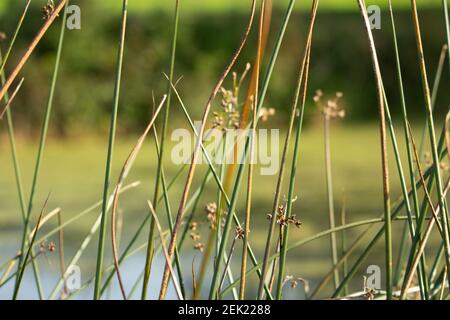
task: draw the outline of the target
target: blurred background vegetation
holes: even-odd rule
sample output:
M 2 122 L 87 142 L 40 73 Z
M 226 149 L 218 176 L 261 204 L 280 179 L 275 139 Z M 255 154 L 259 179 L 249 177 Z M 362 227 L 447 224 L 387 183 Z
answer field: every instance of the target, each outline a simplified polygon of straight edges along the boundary
M 120 1 L 102 0 L 76 0 L 71 2 L 80 6 L 82 13 L 82 29 L 67 32 L 52 124 L 52 134 L 62 137 L 89 132 L 102 133 L 107 129 L 111 104 L 120 10 Z M 360 17 L 355 2 L 350 0 L 333 1 L 321 1 L 314 40 L 310 91 L 320 89 L 331 94 L 337 91 L 344 93 L 348 119 L 352 121 L 373 121 L 378 113 L 372 102 L 375 98 L 371 65 Z M 177 52 L 176 77 L 182 77 L 179 89 L 193 117 L 198 118 L 213 84 L 239 41 L 248 17 L 249 3 L 239 0 L 228 1 L 220 0 L 208 1 L 186 0 L 181 3 L 182 13 Z M 167 83 L 163 73 L 168 71 L 173 9 L 173 1 L 155 1 L 133 0 L 130 4 L 130 16 L 127 37 L 119 127 L 122 133 L 141 131 L 151 111 L 152 91 L 158 97 L 166 91 Z M 23 90 L 26 94 L 20 94 L 14 107 L 14 117 L 20 132 L 33 136 L 37 133 L 46 99 L 57 44 L 58 28 L 53 27 L 41 43 L 22 74 L 26 79 Z M 303 48 L 308 18 L 308 1 L 300 1 L 289 26 L 267 99 L 267 107 L 277 108 L 280 122 L 290 107 L 298 65 Z M 408 1 L 395 1 L 399 37 L 409 113 L 421 117 L 424 111 L 420 87 L 419 72 L 416 61 L 416 52 Z M 444 26 L 437 0 L 419 1 L 426 58 L 428 64 L 429 78 L 433 79 L 440 51 L 445 39 Z M 375 32 L 376 39 L 388 95 L 394 116 L 400 112 L 396 84 L 394 54 L 387 10 L 383 10 L 382 29 Z M 34 2 L 7 68 L 13 66 L 35 34 L 42 21 L 41 6 L 48 0 L 39 0 Z M 0 30 L 11 36 L 25 1 L 3 0 L 0 9 Z M 236 67 L 236 72 L 242 72 L 246 62 L 254 61 L 256 36 L 254 32 Z M 271 32 L 272 40 L 277 33 L 288 1 L 276 1 Z M 437 111 L 445 111 L 450 91 L 441 90 L 437 104 Z M 173 108 L 173 120 L 182 115 L 178 108 Z M 374 4 L 385 5 L 388 1 L 369 1 L 367 5 Z M 448 78 L 444 77 L 441 87 L 448 88 Z M 315 109 L 311 104 L 307 111 L 314 113 Z M 1 44 L 5 51 L 8 40 Z M 269 41 L 269 54 L 274 41 Z

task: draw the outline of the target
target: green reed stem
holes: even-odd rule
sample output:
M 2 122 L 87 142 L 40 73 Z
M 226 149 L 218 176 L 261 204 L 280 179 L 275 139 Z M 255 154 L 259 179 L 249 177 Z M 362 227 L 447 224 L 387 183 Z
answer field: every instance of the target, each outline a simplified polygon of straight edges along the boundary
M 93 297 L 95 301 L 100 298 L 100 290 L 102 281 L 104 248 L 106 232 L 107 216 L 107 207 L 111 170 L 115 140 L 117 119 L 120 96 L 120 91 L 122 71 L 124 51 L 127 20 L 127 10 L 128 0 L 123 0 L 121 29 L 116 70 L 116 74 L 114 94 L 113 111 L 112 109 L 108 147 L 103 194 L 102 212 L 101 217 L 100 230 L 97 257 L 96 272 Z
M 258 101 L 257 110 L 258 112 L 264 103 L 265 98 L 273 71 L 275 63 L 277 59 L 280 48 L 283 41 L 286 29 L 295 4 L 295 0 L 291 0 L 286 11 L 281 28 L 277 37 L 276 43 L 270 60 L 268 69 L 262 84 L 262 89 Z M 279 197 L 279 191 L 281 187 L 284 165 L 281 165 L 277 187 L 277 191 L 275 196 L 273 209 L 272 212 L 273 217 L 270 222 L 268 235 L 266 242 L 262 267 L 261 276 L 259 283 L 257 295 L 257 299 L 262 299 L 263 291 L 265 284 L 266 273 L 268 268 L 268 259 L 270 252 L 273 235 L 276 219 L 273 218 L 277 215 L 275 212 L 278 205 Z M 285 148 L 289 143 L 290 138 L 288 134 L 285 144 Z
M 401 102 L 403 120 L 404 134 L 406 143 L 407 159 L 408 160 L 410 181 L 412 189 L 412 196 L 414 207 L 415 217 L 418 218 L 419 210 L 419 205 L 416 186 L 414 182 L 415 180 L 415 172 L 411 147 L 411 139 L 408 128 L 408 117 L 404 92 L 403 79 L 398 44 L 396 29 L 391 0 L 389 0 L 389 8 L 393 37 L 393 41 L 395 54 L 398 84 Z M 419 285 L 421 289 L 421 292 L 423 299 L 426 295 L 424 288 L 426 282 L 425 280 L 425 263 L 424 259 L 421 259 L 421 263 L 419 269 Z M 412 219 L 409 222 L 411 238 L 414 238 L 414 231 Z M 400 249 L 400 257 L 402 256 L 403 246 Z M 412 216 L 410 206 L 408 215 Z M 407 198 L 407 193 L 403 195 Z M 402 242 L 403 245 L 406 242 Z
M 170 83 L 173 83 L 176 55 L 177 38 L 178 32 L 180 0 L 175 0 L 175 9 L 172 40 L 171 51 L 171 58 L 169 74 L 169 82 L 167 90 L 167 98 L 163 124 L 158 162 L 153 202 L 157 207 L 157 201 L 159 193 L 159 189 L 162 172 L 162 166 L 168 125 L 172 91 Z M 150 277 L 153 253 L 155 227 L 156 227 L 154 219 L 151 219 L 148 241 L 148 248 L 146 254 L 145 270 L 141 295 L 141 299 L 145 300 L 147 296 L 147 290 Z M 183 287 L 181 278 L 180 277 L 181 286 L 183 291 Z
M 13 36 L 7 51 L 4 57 L 0 63 L 0 74 L 4 74 L 4 68 L 8 59 L 13 48 L 18 35 L 21 29 L 23 23 L 28 11 L 31 1 L 32 0 L 28 0 L 21 17 L 16 28 Z M 6 80 L 6 78 L 4 82 L 3 80 L 3 85 Z
M 297 171 L 301 138 L 305 108 L 306 97 L 308 85 L 310 57 L 312 44 L 313 32 L 319 1 L 314 1 L 311 13 L 311 18 L 304 56 L 301 65 L 297 82 L 292 108 L 292 117 L 295 118 L 298 112 L 299 112 L 298 116 L 294 148 L 294 153 L 292 162 L 286 212 L 286 217 L 291 218 L 292 216 L 292 206 L 294 199 L 294 195 L 295 179 L 297 175 Z M 287 251 L 287 247 L 289 236 L 289 223 L 285 226 L 280 243 L 280 262 L 278 272 L 277 287 L 276 296 L 279 301 L 282 297 L 282 291 L 285 275 L 285 270 Z M 298 104 L 301 97 L 301 106 L 298 110 Z
M 377 98 L 379 106 L 380 128 L 381 152 L 381 156 L 383 177 L 383 187 L 385 227 L 385 255 L 386 283 L 387 299 L 392 300 L 392 234 L 391 219 L 390 196 L 389 176 L 388 165 L 386 141 L 386 129 L 385 110 L 382 78 L 374 41 L 366 8 L 365 0 L 358 0 L 358 4 L 362 15 L 369 43 L 372 58 L 372 62 L 375 76 L 377 92 Z

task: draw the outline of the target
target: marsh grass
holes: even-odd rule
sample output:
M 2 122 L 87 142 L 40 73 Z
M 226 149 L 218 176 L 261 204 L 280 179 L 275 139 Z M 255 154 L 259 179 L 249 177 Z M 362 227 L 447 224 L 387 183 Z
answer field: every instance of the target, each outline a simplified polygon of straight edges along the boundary
M 274 299 L 283 299 L 288 282 L 293 288 L 302 281 L 306 298 L 365 299 L 412 299 L 418 291 L 421 299 L 447 299 L 450 282 L 450 233 L 448 219 L 447 193 L 450 185 L 441 161 L 448 156 L 449 119 L 437 119 L 434 112 L 445 61 L 449 59 L 450 29 L 447 0 L 442 1 L 443 18 L 447 39 L 441 52 L 432 90 L 428 82 L 418 11 L 415 0 L 411 0 L 412 24 L 410 30 L 415 36 L 426 117 L 417 126 L 425 126 L 421 141 L 415 141 L 408 114 L 410 107 L 405 98 L 408 87 L 403 78 L 401 57 L 392 2 L 388 2 L 397 85 L 396 89 L 385 87 L 377 50 L 364 0 L 357 0 L 375 76 L 373 86 L 378 101 L 367 101 L 379 110 L 381 170 L 380 191 L 383 195 L 383 212 L 377 217 L 348 221 L 346 200 L 353 194 L 344 195 L 340 223 L 336 225 L 334 204 L 335 200 L 331 170 L 332 124 L 330 116 L 324 115 L 325 164 L 329 228 L 305 237 L 295 201 L 304 201 L 297 196 L 296 186 L 303 164 L 300 160 L 303 144 L 303 125 L 310 96 L 309 82 L 315 76 L 313 47 L 316 17 L 320 14 L 319 0 L 311 0 L 310 19 L 298 71 L 288 123 L 275 185 L 269 186 L 274 196 L 268 217 L 256 211 L 254 193 L 260 188 L 255 182 L 255 167 L 251 161 L 255 154 L 255 130 L 262 118 L 262 111 L 296 1 L 290 0 L 273 44 L 269 45 L 272 14 L 272 0 L 252 1 L 247 26 L 243 26 L 243 36 L 207 99 L 200 128 L 196 128 L 191 116 L 193 108 L 186 105 L 177 87 L 184 84 L 176 78 L 177 45 L 184 0 L 175 0 L 169 70 L 163 81 L 167 81 L 166 92 L 143 133 L 129 152 L 113 190 L 111 186 L 118 121 L 127 24 L 128 0 L 123 0 L 119 41 L 102 198 L 91 206 L 69 218 L 63 218 L 59 207 L 45 215 L 46 201 L 32 230 L 33 206 L 38 187 L 60 66 L 65 34 L 66 14 L 61 14 L 61 27 L 48 100 L 45 110 L 28 199 L 24 192 L 13 121 L 15 96 L 25 93 L 19 90 L 23 80 L 16 85 L 12 95 L 8 93 L 37 46 L 69 1 L 61 0 L 41 28 L 8 77 L 4 73 L 29 10 L 30 0 L 26 3 L 6 52 L 0 61 L 1 80 L 0 99 L 4 100 L 0 121 L 7 126 L 16 185 L 23 225 L 17 255 L 0 264 L 0 288 L 13 281 L 12 298 L 17 300 L 27 267 L 32 266 L 39 299 L 72 299 L 85 290 L 93 290 L 93 299 L 107 298 L 115 290 L 113 278 L 117 277 L 122 299 L 134 299 L 141 287 L 140 298 L 147 299 L 149 290 L 164 300 L 172 286 L 178 299 Z M 231 73 L 235 98 L 240 102 L 240 88 L 248 87 L 242 105 L 236 101 L 239 112 L 238 128 L 252 130 L 253 135 L 246 137 L 242 161 L 238 164 L 217 166 L 204 143 L 218 93 L 229 79 Z M 127 237 L 128 242 L 122 245 L 118 233 L 125 232 L 117 225 L 120 195 L 131 192 L 140 182 L 125 182 L 148 135 L 153 135 L 155 148 L 150 156 L 157 169 L 152 174 L 154 184 L 142 222 Z M 307 281 L 298 275 L 288 274 L 289 253 L 326 237 L 331 238 L 329 258 L 333 265 L 309 293 Z M 170 177 L 165 161 L 170 146 L 167 141 L 171 112 L 175 106 L 179 108 L 195 138 L 195 144 L 190 163 L 183 165 Z M 351 293 L 351 280 L 361 271 L 364 262 L 383 238 L 385 286 L 374 292 L 367 288 Z M 58 236 L 59 274 L 56 284 L 48 296 L 43 290 L 38 264 L 39 246 L 52 236 Z M 66 286 L 70 266 L 77 264 L 86 254 L 88 246 L 98 236 L 96 272 L 88 276 L 79 290 L 70 291 Z M 193 242 L 198 251 L 190 264 L 183 263 L 187 257 L 192 257 L 192 250 L 187 243 L 189 238 L 199 240 L 198 212 L 209 189 L 213 189 L 217 202 L 206 243 Z M 68 227 L 87 218 L 87 213 L 100 212 L 70 259 L 66 261 L 64 236 Z M 252 67 L 246 66 L 244 74 L 251 71 L 250 80 L 232 73 L 244 47 L 250 46 L 251 32 L 257 34 L 256 58 Z M 133 283 L 125 283 L 121 267 L 129 258 L 144 254 L 145 261 Z M 397 136 L 388 98 L 394 89 L 401 106 L 402 135 Z M 388 161 L 391 151 L 398 174 L 401 194 L 397 201 L 391 201 L 391 179 Z M 161 254 L 164 262 L 160 287 L 149 286 L 155 257 Z M 106 246 L 105 240 L 108 233 L 111 237 L 112 264 L 104 266 Z M 267 230 L 262 241 L 258 241 L 250 232 L 257 223 Z M 428 167 L 422 163 L 427 144 L 426 138 L 429 142 L 433 162 Z M 207 166 L 203 176 L 198 178 L 197 158 L 206 157 Z M 183 186 L 180 201 L 174 201 L 173 188 L 178 185 Z M 392 232 L 395 224 L 404 225 L 403 234 L 398 237 Z M 43 225 L 57 217 L 58 223 L 43 232 Z M 362 227 L 363 231 L 350 239 L 348 231 Z M 299 226 L 295 240 L 290 236 L 292 225 Z M 398 239 L 398 257 L 394 260 L 394 249 Z M 438 126 L 443 128 L 438 140 L 435 132 Z M 401 157 L 405 153 L 407 161 L 406 171 Z M 265 55 L 266 47 L 273 50 L 269 58 Z M 171 211 L 174 202 L 179 206 L 175 213 Z M 238 211 L 241 201 L 244 205 L 243 213 Z M 107 226 L 109 212 L 111 217 L 109 233 Z M 145 242 L 140 236 L 147 231 Z M 426 263 L 427 257 L 432 257 L 432 263 Z M 225 140 L 219 148 L 227 148 Z M 250 285 L 249 277 L 257 280 Z M 437 245 L 430 244 L 432 236 Z M 402 141 L 406 150 L 401 150 Z

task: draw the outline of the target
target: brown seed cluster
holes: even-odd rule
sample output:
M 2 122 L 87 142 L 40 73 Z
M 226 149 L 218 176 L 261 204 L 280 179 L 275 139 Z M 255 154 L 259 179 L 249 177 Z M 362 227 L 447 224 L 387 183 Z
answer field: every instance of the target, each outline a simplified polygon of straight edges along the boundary
M 238 226 L 237 228 L 236 226 L 235 233 L 235 238 L 240 240 L 244 239 L 245 235 L 245 231 L 242 227 Z
M 205 245 L 202 243 L 197 243 L 194 245 L 194 249 L 199 251 L 202 252 L 204 251 Z
M 296 215 L 292 215 L 288 217 L 286 215 L 286 208 L 284 205 L 280 205 L 277 210 L 276 217 L 276 223 L 283 227 L 284 227 L 290 224 L 294 225 L 298 228 L 302 227 L 302 222 L 298 219 L 297 219 Z M 268 219 L 272 219 L 272 214 L 267 214 Z
M 217 209 L 217 204 L 214 202 L 210 202 L 212 203 L 208 203 L 205 207 L 205 212 L 207 216 L 207 219 L 209 223 L 210 227 L 210 229 L 215 229 L 216 225 Z
M 201 236 L 198 230 L 198 222 L 193 221 L 189 226 L 190 231 L 190 237 L 194 243 L 194 249 L 202 252 L 204 247 L 204 244 L 200 243 L 199 241 L 201 238 Z
M 289 283 L 289 284 L 292 289 L 296 289 L 301 281 L 302 284 L 303 282 L 305 292 L 308 293 L 309 291 L 309 282 L 306 280 L 302 278 L 293 276 L 294 275 L 287 275 L 285 278 L 283 286 L 287 283 Z
M 43 253 L 49 252 L 52 253 L 56 251 L 56 246 L 54 242 L 52 241 L 48 243 L 46 242 L 48 241 L 43 241 L 40 245 L 40 252 Z
M 48 20 L 53 14 L 55 10 L 55 6 L 53 0 L 48 0 L 47 4 L 42 8 L 43 18 L 43 20 Z
M 333 98 L 329 99 L 324 103 L 322 99 L 323 97 L 323 93 L 321 90 L 317 90 L 314 97 L 314 101 L 320 112 L 328 119 L 343 119 L 345 116 L 345 111 L 339 104 L 339 103 L 343 96 L 343 93 L 337 92 Z
M 221 104 L 220 102 L 221 110 L 213 113 L 214 118 L 212 126 L 217 129 L 224 131 L 228 129 L 238 129 L 240 126 L 240 120 L 241 116 L 240 111 L 239 95 L 240 89 L 251 67 L 248 62 L 242 74 L 238 79 L 238 74 L 234 71 L 232 75 L 233 79 L 232 87 L 231 89 L 227 89 L 223 87 L 220 88 Z
M 267 122 L 270 117 L 274 116 L 276 112 L 274 108 L 267 108 L 263 107 L 262 109 L 261 107 L 259 114 L 260 112 L 260 117 L 263 122 Z

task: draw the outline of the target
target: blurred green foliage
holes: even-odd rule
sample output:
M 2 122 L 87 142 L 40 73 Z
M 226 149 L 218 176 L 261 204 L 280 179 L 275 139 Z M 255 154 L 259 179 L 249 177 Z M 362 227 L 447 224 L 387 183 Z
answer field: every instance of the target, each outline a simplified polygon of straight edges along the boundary
M 60 136 L 88 132 L 102 132 L 107 129 L 112 101 L 114 70 L 116 60 L 120 12 L 108 4 L 121 2 L 79 0 L 72 2 L 80 5 L 82 12 L 82 28 L 67 33 L 52 122 L 52 131 Z M 312 103 L 313 90 L 321 88 L 327 95 L 342 90 L 348 117 L 353 121 L 376 119 L 377 111 L 373 76 L 368 47 L 360 17 L 357 11 L 324 10 L 318 14 L 313 51 L 308 112 L 317 112 Z M 166 92 L 167 82 L 163 74 L 168 71 L 172 26 L 172 14 L 169 9 L 171 1 L 159 1 L 166 4 L 163 9 L 137 10 L 140 2 L 131 1 L 122 88 L 119 124 L 121 132 L 140 131 L 151 114 L 153 92 L 157 98 Z M 178 87 L 193 117 L 199 118 L 210 91 L 241 38 L 248 18 L 246 10 L 223 10 L 194 12 L 187 2 L 182 7 L 175 76 L 182 77 Z M 54 25 L 39 45 L 23 72 L 25 83 L 13 107 L 13 112 L 17 126 L 25 133 L 34 135 L 38 130 L 48 93 L 48 88 L 53 67 L 59 28 Z M 303 49 L 309 14 L 296 10 L 290 23 L 267 98 L 266 106 L 278 109 L 280 115 L 290 108 L 298 66 Z M 410 11 L 398 10 L 396 14 L 408 107 L 411 113 L 422 117 L 424 111 Z M 382 29 L 375 31 L 375 35 L 387 92 L 394 115 L 400 111 L 389 17 L 384 9 L 382 19 Z M 438 59 L 445 37 L 443 17 L 439 9 L 422 9 L 420 13 L 429 78 L 433 80 Z M 18 60 L 42 23 L 42 16 L 39 5 L 41 1 L 35 0 L 6 69 L 8 73 Z M 23 1 L 6 1 L 0 17 L 0 30 L 11 36 L 21 14 Z M 256 32 L 253 33 L 235 69 L 239 73 L 244 69 L 245 63 L 253 61 L 256 47 Z M 272 30 L 267 57 L 271 52 L 284 12 L 282 5 L 277 5 L 273 15 Z M 444 112 L 450 97 L 448 76 L 445 72 L 436 110 Z M 179 108 L 173 107 L 172 123 L 184 118 Z M 7 40 L 1 44 L 4 52 L 7 48 Z

